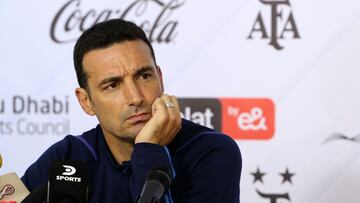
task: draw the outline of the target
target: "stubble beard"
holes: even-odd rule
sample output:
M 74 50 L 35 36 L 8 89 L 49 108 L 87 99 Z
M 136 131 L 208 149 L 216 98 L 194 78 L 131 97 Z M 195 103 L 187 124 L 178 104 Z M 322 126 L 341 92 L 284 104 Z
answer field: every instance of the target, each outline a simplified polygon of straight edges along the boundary
M 119 132 L 118 136 L 115 136 L 119 139 L 123 141 L 128 142 L 135 143 L 135 140 L 137 136 L 148 121 L 144 122 L 142 122 L 134 124 L 127 124 L 130 126 L 123 126 L 123 132 Z M 126 119 L 130 116 L 141 112 L 149 112 L 151 115 L 151 110 L 147 110 L 147 108 L 145 108 L 135 107 L 134 109 L 130 109 L 127 111 L 121 114 L 120 118 L 122 119 L 119 119 L 125 123 L 126 123 Z

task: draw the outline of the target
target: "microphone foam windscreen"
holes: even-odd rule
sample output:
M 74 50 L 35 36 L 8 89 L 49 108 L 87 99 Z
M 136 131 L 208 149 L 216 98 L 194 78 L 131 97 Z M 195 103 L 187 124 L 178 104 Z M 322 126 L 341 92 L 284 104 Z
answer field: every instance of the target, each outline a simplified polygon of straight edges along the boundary
M 82 162 L 78 161 L 71 161 L 67 160 L 65 161 L 55 161 L 52 165 L 50 169 L 49 176 L 49 185 L 48 194 L 50 203 L 57 203 L 64 200 L 69 199 L 73 200 L 77 203 L 87 203 L 88 183 L 88 170 L 86 164 Z
M 44 184 L 31 191 L 31 193 L 20 203 L 42 203 L 46 202 L 47 198 L 47 189 L 48 184 Z
M 146 177 L 146 180 L 159 180 L 164 187 L 166 189 L 170 187 L 171 183 L 170 172 L 168 168 L 166 167 L 155 167 L 150 171 Z
M 26 187 L 17 175 L 16 173 L 10 173 L 0 176 L 0 201 L 3 200 L 11 200 L 15 201 L 20 202 L 29 194 L 29 192 Z

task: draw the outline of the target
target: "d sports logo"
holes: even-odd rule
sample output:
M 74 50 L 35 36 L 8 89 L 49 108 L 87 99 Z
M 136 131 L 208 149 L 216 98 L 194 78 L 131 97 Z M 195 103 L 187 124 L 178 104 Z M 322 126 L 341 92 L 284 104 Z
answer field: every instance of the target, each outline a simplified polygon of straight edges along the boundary
M 179 98 L 180 107 L 182 117 L 204 126 L 223 132 L 231 136 L 235 139 L 269 139 L 273 137 L 275 130 L 275 106 L 271 99 L 263 98 L 210 98 L 205 99 L 189 98 Z
M 76 173 L 76 169 L 72 166 L 68 165 L 63 165 L 64 169 L 65 167 L 65 172 L 62 173 L 62 175 L 70 176 L 75 174 Z
M 62 175 L 58 175 L 56 176 L 56 180 L 61 181 L 77 182 L 81 182 L 81 178 L 79 177 L 69 177 L 75 174 L 76 172 L 76 168 L 72 166 L 68 165 L 61 165 L 65 168 L 65 172 L 62 173 Z

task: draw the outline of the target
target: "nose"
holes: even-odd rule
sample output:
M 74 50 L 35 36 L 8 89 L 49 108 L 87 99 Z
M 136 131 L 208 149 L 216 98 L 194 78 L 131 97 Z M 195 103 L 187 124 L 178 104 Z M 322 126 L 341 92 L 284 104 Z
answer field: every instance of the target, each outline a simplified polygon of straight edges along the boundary
M 141 89 L 134 81 L 128 81 L 126 85 L 125 86 L 125 95 L 128 107 L 129 106 L 140 106 L 143 104 L 144 100 L 144 98 Z

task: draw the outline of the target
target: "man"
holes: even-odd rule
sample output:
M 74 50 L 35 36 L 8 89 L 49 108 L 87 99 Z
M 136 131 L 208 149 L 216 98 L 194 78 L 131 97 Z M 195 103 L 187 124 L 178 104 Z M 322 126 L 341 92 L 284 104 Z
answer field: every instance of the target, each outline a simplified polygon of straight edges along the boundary
M 239 185 L 241 169 L 241 157 L 237 144 L 227 136 L 186 120 L 181 120 L 178 101 L 175 97 L 164 94 L 164 88 L 161 70 L 156 64 L 155 56 L 152 46 L 142 30 L 134 24 L 120 19 L 115 19 L 95 25 L 80 36 L 74 48 L 74 63 L 80 87 L 75 90 L 77 98 L 84 112 L 91 116 L 95 115 L 99 121 L 99 126 L 78 136 L 69 135 L 59 142 L 50 147 L 38 160 L 27 169 L 22 179 L 30 192 L 48 180 L 47 170 L 53 161 L 66 159 L 83 161 L 88 164 L 90 177 L 89 202 L 134 202 L 140 195 L 146 175 L 153 167 L 164 166 L 171 170 L 172 184 L 169 190 L 164 193 L 163 202 L 187 203 L 216 202 L 222 203 L 233 202 L 239 202 Z

